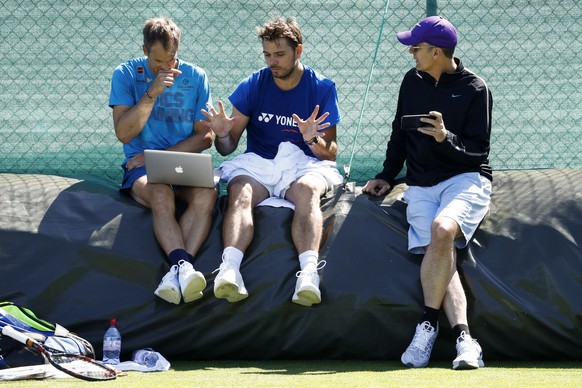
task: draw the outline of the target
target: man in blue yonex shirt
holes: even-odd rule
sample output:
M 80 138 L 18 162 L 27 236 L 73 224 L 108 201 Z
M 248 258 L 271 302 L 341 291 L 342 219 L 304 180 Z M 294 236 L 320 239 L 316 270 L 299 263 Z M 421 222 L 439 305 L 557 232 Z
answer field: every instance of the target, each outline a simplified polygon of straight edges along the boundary
M 240 271 L 241 260 L 253 237 L 253 207 L 269 197 L 279 197 L 290 201 L 295 207 L 291 233 L 299 256 L 300 268 L 292 301 L 301 305 L 310 306 L 321 301 L 318 270 L 325 266 L 325 261 L 320 262 L 318 253 L 322 231 L 322 214 L 320 208 L 320 198 L 336 184 L 342 183 L 335 161 L 337 155 L 336 126 L 340 121 L 335 83 L 300 62 L 303 47 L 301 32 L 295 18 L 278 18 L 257 29 L 267 66 L 252 74 L 239 85 L 229 98 L 233 106 L 233 114 L 229 118 L 225 113 L 223 103 L 218 101 L 218 111 L 211 106 L 204 113 L 208 119 L 207 124 L 216 135 L 215 146 L 220 154 L 227 155 L 235 151 L 245 128 L 247 133 L 247 149 L 245 153 L 221 165 L 223 180 L 227 181 L 229 203 L 223 226 L 223 240 L 224 248 L 220 270 L 215 280 L 214 291 L 216 297 L 236 302 L 248 296 Z
M 423 254 L 420 275 L 424 299 L 424 311 L 417 325 L 413 339 L 401 358 L 402 363 L 411 367 L 423 367 L 428 364 L 434 342 L 439 332 L 438 320 L 439 310 L 443 309 L 455 334 L 457 355 L 453 362 L 453 369 L 476 369 L 484 366 L 481 347 L 470 334 L 467 317 L 467 300 L 456 265 L 456 248 L 465 247 L 487 212 L 490 204 L 492 172 L 488 160 L 490 141 L 492 106 L 492 96 L 487 84 L 453 55 L 457 42 L 457 31 L 451 23 L 439 16 L 431 16 L 419 22 L 409 31 L 398 33 L 396 38 L 408 47 L 417 65 L 407 72 L 401 84 L 395 117 L 382 171 L 363 186 L 363 191 L 378 196 L 388 193 L 406 160 L 406 182 L 409 186 L 404 195 L 407 206 L 407 218 L 410 225 L 408 236 L 408 250 L 412 253 Z M 402 115 L 431 114 L 433 118 L 422 118 L 423 124 L 411 130 L 400 127 Z
M 204 70 L 189 63 L 179 60 L 177 56 L 180 42 L 180 30 L 171 19 L 160 17 L 147 20 L 143 29 L 143 45 L 144 57 L 132 59 L 117 67 L 113 74 L 109 104 L 112 108 L 116 136 L 123 144 L 125 156 L 122 190 L 128 192 L 136 201 L 152 210 L 153 227 L 157 240 L 168 257 L 170 268 L 155 291 L 156 295 L 171 303 L 189 302 L 200 298 L 206 285 L 205 277 L 193 268 L 192 263 L 194 257 L 209 233 L 217 193 L 216 189 L 192 187 L 172 187 L 168 185 L 148 183 L 144 161 L 144 150 L 149 149 L 191 152 L 199 152 L 209 148 L 212 144 L 213 135 L 208 127 L 201 125 L 201 120 L 205 119 L 201 111 L 211 100 L 209 84 Z M 175 199 L 185 202 L 187 207 L 178 223 L 175 217 Z

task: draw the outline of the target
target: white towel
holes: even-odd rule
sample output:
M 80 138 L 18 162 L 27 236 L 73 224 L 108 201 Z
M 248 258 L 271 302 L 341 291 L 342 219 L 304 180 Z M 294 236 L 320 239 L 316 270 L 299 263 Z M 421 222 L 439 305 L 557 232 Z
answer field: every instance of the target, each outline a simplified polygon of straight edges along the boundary
M 221 181 L 226 182 L 239 175 L 246 175 L 251 176 L 266 187 L 272 196 L 283 197 L 285 192 L 294 181 L 310 172 L 316 172 L 325 178 L 329 189 L 343 181 L 334 161 L 322 161 L 316 158 L 307 156 L 300 148 L 289 142 L 284 142 L 279 145 L 277 154 L 273 160 L 266 159 L 254 153 L 247 153 L 240 155 L 229 161 L 223 162 L 219 167 L 222 172 Z
M 293 210 L 295 210 L 295 206 L 292 202 L 287 200 L 283 198 L 275 197 L 269 197 L 259 203 L 257 206 L 261 206 L 280 207 L 289 208 Z

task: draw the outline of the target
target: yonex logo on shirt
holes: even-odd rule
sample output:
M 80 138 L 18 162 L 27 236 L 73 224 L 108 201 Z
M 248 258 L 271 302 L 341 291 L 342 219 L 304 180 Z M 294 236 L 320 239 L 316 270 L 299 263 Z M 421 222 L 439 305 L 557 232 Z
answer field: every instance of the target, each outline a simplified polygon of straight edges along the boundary
M 274 115 L 272 114 L 265 113 L 261 113 L 261 114 L 258 118 L 259 121 L 263 121 L 267 123 L 268 122 L 271 120 Z
M 261 121 L 266 123 L 270 122 L 273 118 L 274 116 L 275 120 L 275 125 L 288 126 L 297 127 L 297 124 L 292 117 L 277 115 L 261 112 L 261 113 L 258 118 L 258 121 Z
M 293 118 L 289 116 L 283 116 L 277 115 L 275 116 L 276 122 L 277 124 L 283 126 L 288 126 L 297 127 L 297 124 Z

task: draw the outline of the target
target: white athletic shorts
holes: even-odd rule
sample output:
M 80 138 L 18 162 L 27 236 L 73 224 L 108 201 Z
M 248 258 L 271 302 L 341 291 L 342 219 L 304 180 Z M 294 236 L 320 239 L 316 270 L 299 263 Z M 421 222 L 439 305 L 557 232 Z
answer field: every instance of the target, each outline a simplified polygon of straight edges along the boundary
M 245 153 L 237 156 L 231 160 L 223 162 L 220 167 L 222 173 L 221 181 L 229 183 L 234 178 L 240 175 L 251 176 L 264 186 L 269 192 L 271 197 L 285 198 L 286 190 L 299 178 L 305 175 L 312 175 L 320 179 L 325 183 L 327 192 L 342 181 L 342 177 L 337 169 L 335 161 L 321 160 L 308 156 L 297 146 L 289 142 L 284 142 L 279 145 L 278 152 L 274 159 L 267 159 L 253 153 Z
M 408 234 L 408 251 L 415 254 L 424 254 L 426 246 L 431 242 L 431 224 L 437 216 L 445 216 L 455 220 L 464 235 L 455 241 L 455 246 L 460 249 L 466 246 L 481 222 L 489 210 L 491 191 L 491 182 L 480 174 L 476 172 L 460 174 L 430 187 L 410 186 L 404 194 L 404 199 L 407 204 L 407 219 L 410 226 Z

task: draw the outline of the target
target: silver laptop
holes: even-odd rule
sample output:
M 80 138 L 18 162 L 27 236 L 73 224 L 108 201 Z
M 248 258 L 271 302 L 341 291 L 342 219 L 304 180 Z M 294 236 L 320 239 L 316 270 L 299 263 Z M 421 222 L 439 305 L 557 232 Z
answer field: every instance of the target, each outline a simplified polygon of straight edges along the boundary
M 215 187 L 219 180 L 218 169 L 215 173 L 212 163 L 212 158 L 210 154 L 205 154 L 185 152 L 158 150 L 145 150 L 144 152 L 148 183 L 161 183 L 173 185 L 201 187 L 206 187 L 210 188 Z

